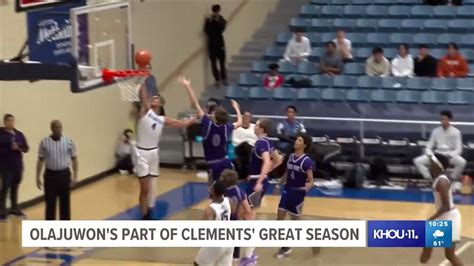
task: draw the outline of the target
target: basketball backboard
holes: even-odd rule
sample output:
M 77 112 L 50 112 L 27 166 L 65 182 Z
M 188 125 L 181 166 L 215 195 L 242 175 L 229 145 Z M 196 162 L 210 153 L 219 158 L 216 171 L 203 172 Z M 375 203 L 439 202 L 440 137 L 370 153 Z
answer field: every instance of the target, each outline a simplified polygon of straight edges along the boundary
M 109 85 L 103 81 L 103 70 L 130 70 L 132 67 L 131 20 L 130 5 L 128 1 L 112 0 L 84 0 L 66 1 L 18 0 L 17 4 L 27 11 L 28 38 L 16 56 L 0 60 L 0 80 L 69 80 L 72 92 L 81 92 Z M 27 47 L 29 52 L 24 53 Z
M 102 72 L 103 68 L 112 69 L 130 69 L 132 66 L 132 52 L 130 18 L 130 6 L 128 2 L 112 2 L 102 4 L 92 5 L 81 7 L 71 9 L 70 14 L 72 29 L 72 55 L 76 58 L 79 70 L 78 74 L 78 92 L 103 85 Z

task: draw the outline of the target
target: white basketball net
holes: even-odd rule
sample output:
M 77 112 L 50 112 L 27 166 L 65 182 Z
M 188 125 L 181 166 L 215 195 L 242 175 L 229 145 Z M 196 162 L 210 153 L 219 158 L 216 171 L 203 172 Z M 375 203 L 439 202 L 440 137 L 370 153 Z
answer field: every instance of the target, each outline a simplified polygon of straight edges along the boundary
M 122 77 L 115 77 L 115 80 L 120 89 L 121 99 L 122 101 L 133 102 L 139 102 L 140 100 L 140 91 L 141 87 L 144 83 L 147 77 L 146 75 L 132 75 L 134 76 Z

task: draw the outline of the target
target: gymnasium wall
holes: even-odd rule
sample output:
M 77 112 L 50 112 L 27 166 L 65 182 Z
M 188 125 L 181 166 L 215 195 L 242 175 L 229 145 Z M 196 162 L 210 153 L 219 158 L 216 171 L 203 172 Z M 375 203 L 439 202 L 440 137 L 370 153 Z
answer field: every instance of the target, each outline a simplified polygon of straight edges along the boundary
M 35 167 L 38 145 L 41 139 L 49 134 L 49 122 L 53 119 L 59 119 L 63 122 L 65 134 L 69 136 L 75 141 L 79 152 L 80 180 L 110 169 L 114 164 L 114 150 L 119 134 L 129 123 L 129 104 L 120 101 L 117 88 L 113 86 L 81 94 L 72 94 L 69 90 L 69 83 L 61 81 L 17 82 L 0 82 L 0 115 L 11 113 L 17 117 L 17 128 L 25 133 L 31 147 L 30 152 L 25 155 L 25 170 L 24 177 L 20 190 L 20 202 L 32 199 L 43 194 L 35 186 Z M 261 24 L 266 14 L 273 9 L 277 0 L 232 0 L 210 1 L 206 0 L 192 1 L 147 0 L 143 2 L 136 0 L 132 0 L 133 28 L 133 38 L 138 48 L 147 48 L 154 54 L 153 71 L 162 87 L 167 101 L 166 109 L 169 115 L 173 116 L 182 111 L 187 110 L 189 106 L 182 90 L 174 82 L 178 67 L 191 78 L 197 90 L 202 91 L 205 85 L 211 82 L 204 46 L 204 39 L 202 35 L 203 20 L 211 4 L 220 3 L 223 8 L 223 15 L 227 17 L 233 13 L 236 17 L 229 23 L 226 34 L 228 57 L 237 54 L 242 45 Z M 8 5 L 0 5 L 0 58 L 9 58 L 15 56 L 26 37 L 26 17 L 24 13 L 14 13 L 14 1 L 8 1 Z M 163 85 L 164 80 L 173 81 Z
M 138 1 L 133 1 L 133 29 L 134 41 L 137 48 L 147 48 L 153 53 L 153 71 L 157 78 L 164 96 L 167 102 L 166 111 L 168 115 L 173 116 L 182 111 L 190 108 L 183 89 L 175 82 L 177 73 L 182 73 L 191 79 L 193 86 L 199 95 L 207 86 L 213 83 L 205 47 L 205 38 L 203 34 L 203 29 L 205 16 L 210 15 L 210 6 L 217 3 L 222 6 L 222 15 L 229 21 L 225 34 L 227 58 L 229 62 L 231 57 L 237 54 L 244 43 L 251 39 L 252 34 L 262 25 L 267 14 L 275 9 L 278 0 L 194 0 L 173 1 L 147 0 L 142 3 Z M 187 62 L 182 65 L 183 61 Z
M 17 128 L 25 133 L 31 148 L 29 153 L 25 155 L 25 171 L 19 197 L 21 202 L 34 198 L 43 193 L 35 187 L 35 167 L 39 142 L 44 137 L 50 134 L 49 124 L 52 119 L 59 119 L 63 122 L 64 133 L 74 140 L 78 150 L 80 180 L 92 176 L 110 169 L 114 163 L 114 149 L 119 134 L 128 124 L 128 111 L 129 105 L 120 101 L 117 89 L 112 86 L 107 88 L 82 94 L 72 94 L 69 90 L 69 83 L 61 81 L 41 81 L 33 83 L 25 82 L 0 82 L 0 114 L 9 113 L 14 114 L 17 120 Z M 9 5 L 0 6 L 0 58 L 9 58 L 16 54 L 26 38 L 26 15 L 14 13 L 13 1 L 9 1 Z

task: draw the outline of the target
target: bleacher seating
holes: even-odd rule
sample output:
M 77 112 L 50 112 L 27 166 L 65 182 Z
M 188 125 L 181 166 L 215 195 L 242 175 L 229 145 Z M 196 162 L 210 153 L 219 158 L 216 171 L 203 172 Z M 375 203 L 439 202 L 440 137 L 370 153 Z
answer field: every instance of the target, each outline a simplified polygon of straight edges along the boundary
M 389 77 L 383 78 L 366 76 L 364 75 L 356 76 L 346 75 L 330 76 L 318 74 L 307 76 L 311 81 L 311 88 L 357 88 L 374 90 L 375 89 L 401 90 L 405 89 L 410 90 L 424 91 L 428 90 L 441 91 L 466 91 L 474 94 L 474 78 L 433 78 L 415 77 L 411 78 L 395 77 Z M 262 85 L 262 81 L 263 77 L 259 75 L 251 73 L 244 73 L 240 75 L 239 83 L 240 88 L 245 88 Z M 231 86 L 227 88 L 233 90 L 239 87 L 235 86 Z M 296 75 L 289 75 L 285 77 L 288 78 Z
M 301 6 L 300 15 L 289 22 L 289 30 L 282 29 L 272 46 L 268 47 L 260 60 L 253 63 L 251 73 L 242 73 L 237 85 L 227 87 L 225 97 L 239 99 L 243 107 L 258 114 L 281 115 L 283 108 L 289 104 L 297 105 L 301 116 L 348 117 L 384 119 L 438 120 L 439 110 L 448 109 L 453 111 L 457 121 L 471 121 L 474 116 L 474 78 L 443 79 L 414 77 L 410 78 L 388 77 L 382 78 L 365 76 L 365 61 L 371 56 L 374 45 L 384 48 L 384 56 L 391 60 L 398 55 L 398 44 L 408 43 L 411 56 L 416 57 L 419 44 L 429 44 L 431 55 L 437 58 L 444 57 L 448 42 L 458 42 L 461 53 L 468 62 L 472 73 L 474 73 L 474 37 L 471 33 L 474 26 L 474 0 L 464 0 L 462 7 L 444 6 L 430 6 L 422 5 L 422 0 L 312 0 Z M 354 161 L 358 157 L 360 145 L 364 145 L 366 157 L 383 155 L 394 164 L 411 164 L 412 158 L 420 154 L 423 148 L 421 140 L 426 138 L 419 124 L 376 124 L 366 123 L 364 130 L 365 139 L 354 138 L 360 134 L 360 122 L 346 121 L 305 121 L 308 132 L 312 135 L 334 140 L 345 147 L 345 160 Z M 285 47 L 292 37 L 291 30 L 302 29 L 311 42 L 312 51 L 307 61 L 296 67 L 288 63 L 280 63 L 280 71 L 287 81 L 289 77 L 306 77 L 312 82 L 304 88 L 292 88 L 286 85 L 273 91 L 262 87 L 262 75 L 268 71 L 268 64 L 282 60 Z M 353 46 L 353 62 L 345 64 L 343 74 L 338 76 L 329 76 L 320 74 L 318 63 L 325 50 L 324 43 L 335 39 L 336 29 L 343 29 Z M 474 142 L 474 127 L 465 127 L 463 129 L 464 140 Z M 474 161 L 474 149 L 464 149 L 467 157 L 470 153 Z M 429 132 L 432 127 L 428 125 L 424 132 Z M 406 173 L 412 174 L 416 172 L 413 168 Z M 351 140 L 347 144 L 342 140 Z

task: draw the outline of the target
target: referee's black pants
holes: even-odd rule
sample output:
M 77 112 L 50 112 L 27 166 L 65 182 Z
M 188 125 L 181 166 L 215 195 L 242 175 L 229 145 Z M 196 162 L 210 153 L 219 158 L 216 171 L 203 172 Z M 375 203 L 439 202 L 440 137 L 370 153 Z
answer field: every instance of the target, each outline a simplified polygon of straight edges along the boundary
M 56 220 L 56 202 L 59 197 L 60 216 L 60 220 L 71 220 L 70 207 L 70 191 L 71 173 L 69 169 L 57 171 L 50 170 L 46 169 L 44 176 L 44 187 L 46 206 L 45 214 L 46 220 Z

